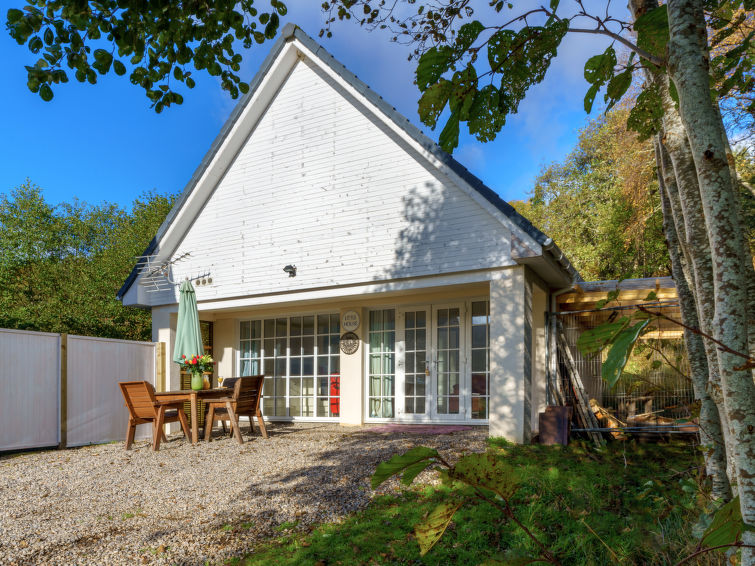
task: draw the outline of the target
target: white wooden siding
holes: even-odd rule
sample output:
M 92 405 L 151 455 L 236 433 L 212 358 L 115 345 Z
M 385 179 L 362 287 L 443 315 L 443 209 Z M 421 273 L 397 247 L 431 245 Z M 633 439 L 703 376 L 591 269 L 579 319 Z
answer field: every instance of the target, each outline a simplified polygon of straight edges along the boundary
M 0 433 L 0 451 L 55 446 L 59 443 L 59 403 L 60 335 L 35 332 L 0 329 Z
M 118 382 L 147 380 L 154 385 L 156 355 L 154 343 L 76 336 L 68 336 L 68 393 L 67 446 L 75 446 L 119 440 L 125 440 L 125 436 L 128 414 Z M 147 438 L 151 431 L 151 425 L 142 425 L 137 428 L 137 438 Z
M 174 279 L 210 272 L 213 285 L 195 287 L 199 300 L 309 289 L 512 265 L 509 230 L 448 179 L 429 169 L 368 110 L 349 98 L 310 61 L 299 61 L 190 228 L 173 257 L 188 252 L 192 255 L 174 266 Z M 146 294 L 151 306 L 176 302 L 175 292 Z M 282 270 L 286 264 L 296 264 L 298 276 L 290 279 Z

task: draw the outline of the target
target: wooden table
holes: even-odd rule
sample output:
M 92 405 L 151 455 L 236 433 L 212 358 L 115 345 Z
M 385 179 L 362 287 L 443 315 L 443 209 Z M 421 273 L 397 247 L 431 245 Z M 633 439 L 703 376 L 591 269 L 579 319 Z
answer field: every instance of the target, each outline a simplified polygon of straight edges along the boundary
M 155 397 L 160 401 L 189 401 L 191 404 L 191 420 L 192 444 L 196 444 L 198 440 L 198 417 L 197 413 L 198 403 L 198 399 L 225 397 L 229 395 L 229 388 L 222 387 L 220 388 L 197 390 L 174 390 L 162 392 L 156 392 Z

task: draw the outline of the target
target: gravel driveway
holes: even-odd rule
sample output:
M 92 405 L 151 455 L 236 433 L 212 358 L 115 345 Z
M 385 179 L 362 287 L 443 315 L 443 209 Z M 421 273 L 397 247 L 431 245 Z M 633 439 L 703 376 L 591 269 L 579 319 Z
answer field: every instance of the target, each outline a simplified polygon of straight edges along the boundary
M 137 442 L 131 452 L 124 451 L 122 443 L 0 457 L 0 564 L 197 564 L 216 563 L 252 551 L 259 541 L 278 533 L 274 528 L 284 523 L 298 521 L 298 529 L 315 523 L 332 522 L 366 506 L 373 495 L 368 481 L 377 463 L 418 443 L 434 447 L 453 457 L 468 451 L 484 451 L 487 426 L 441 435 L 382 433 L 331 424 L 270 424 L 268 441 L 257 434 L 241 446 L 227 437 L 193 447 L 180 436 L 173 438 L 154 454 L 146 442 Z

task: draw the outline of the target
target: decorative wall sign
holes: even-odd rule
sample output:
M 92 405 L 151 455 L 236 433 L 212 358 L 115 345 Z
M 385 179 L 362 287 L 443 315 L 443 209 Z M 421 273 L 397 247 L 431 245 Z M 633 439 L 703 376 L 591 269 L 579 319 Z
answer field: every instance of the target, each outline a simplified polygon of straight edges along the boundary
M 343 313 L 341 325 L 343 330 L 347 332 L 352 332 L 359 328 L 360 322 L 360 318 L 359 313 L 353 310 L 350 310 Z
M 358 350 L 359 346 L 359 337 L 355 333 L 351 332 L 345 332 L 340 338 L 340 347 L 343 353 L 350 355 L 353 354 Z

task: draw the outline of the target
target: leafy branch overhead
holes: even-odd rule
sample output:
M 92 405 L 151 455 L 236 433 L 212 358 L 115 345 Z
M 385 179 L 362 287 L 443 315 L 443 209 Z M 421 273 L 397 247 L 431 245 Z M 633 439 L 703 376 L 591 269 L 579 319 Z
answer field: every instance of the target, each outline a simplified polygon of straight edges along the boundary
M 665 5 L 640 15 L 632 25 L 608 13 L 589 13 L 580 2 L 563 2 L 552 0 L 547 7 L 542 6 L 516 13 L 514 3 L 492 0 L 488 3 L 499 16 L 476 20 L 472 3 L 467 0 L 451 0 L 447 2 L 408 2 L 413 7 L 371 0 L 329 0 L 322 5 L 328 17 L 323 34 L 332 35 L 330 27 L 336 20 L 355 20 L 367 28 L 390 30 L 394 41 L 414 45 L 413 56 L 417 58 L 416 83 L 422 95 L 419 101 L 419 116 L 423 123 L 434 129 L 443 115 L 445 122 L 439 136 L 439 145 L 449 152 L 458 146 L 461 122 L 466 122 L 470 134 L 484 142 L 494 139 L 506 123 L 507 116 L 516 112 L 528 89 L 542 81 L 565 36 L 569 34 L 596 34 L 609 38 L 612 42 L 604 51 L 589 58 L 585 63 L 584 76 L 589 85 L 583 102 L 586 112 L 591 112 L 597 95 L 602 92 L 607 111 L 622 100 L 632 84 L 642 79 L 637 73 L 648 67 L 665 69 L 669 34 L 667 9 Z M 713 73 L 727 78 L 719 83 L 721 91 L 728 89 L 753 90 L 750 44 L 754 31 L 731 49 L 723 52 L 713 60 Z M 657 131 L 663 111 L 660 97 L 651 85 L 643 85 L 629 116 L 628 125 L 645 139 Z M 734 0 L 708 3 L 710 24 L 719 32 L 714 41 L 723 41 L 737 20 L 733 16 L 746 2 Z M 618 49 L 628 52 L 628 56 L 617 53 Z
M 157 113 L 172 104 L 182 104 L 183 96 L 176 90 L 182 85 L 190 89 L 195 86 L 194 70 L 206 70 L 210 75 L 219 77 L 222 87 L 234 98 L 248 91 L 250 85 L 238 76 L 242 59 L 241 50 L 276 36 L 281 17 L 288 13 L 284 3 L 278 0 L 270 0 L 267 9 L 257 10 L 253 0 L 214 0 L 210 2 L 183 2 L 176 0 L 149 2 L 134 0 L 102 0 L 87 2 L 68 0 L 28 0 L 23 9 L 12 8 L 7 11 L 6 28 L 19 45 L 27 45 L 32 53 L 41 57 L 27 68 L 28 88 L 47 102 L 53 98 L 55 86 L 69 81 L 71 73 L 78 82 L 96 83 L 98 77 L 112 72 L 120 76 L 128 74 L 131 83 L 142 87 Z

